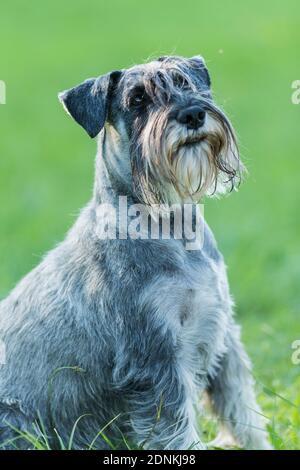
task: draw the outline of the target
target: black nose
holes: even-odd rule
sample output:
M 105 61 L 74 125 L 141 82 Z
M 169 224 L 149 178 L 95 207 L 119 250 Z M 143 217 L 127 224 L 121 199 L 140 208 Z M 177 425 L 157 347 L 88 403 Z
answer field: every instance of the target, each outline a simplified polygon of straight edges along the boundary
M 206 114 L 200 106 L 194 105 L 179 111 L 176 118 L 179 123 L 187 126 L 188 129 L 193 129 L 195 130 L 203 126 L 203 125 L 205 121 L 205 114 Z

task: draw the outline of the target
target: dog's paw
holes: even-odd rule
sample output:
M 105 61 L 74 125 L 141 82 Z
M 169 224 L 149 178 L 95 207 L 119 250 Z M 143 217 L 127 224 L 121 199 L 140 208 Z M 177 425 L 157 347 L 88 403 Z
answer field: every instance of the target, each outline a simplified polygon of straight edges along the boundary
M 208 448 L 211 449 L 232 449 L 239 448 L 241 447 L 234 438 L 234 437 L 227 433 L 219 433 L 215 439 L 207 443 Z

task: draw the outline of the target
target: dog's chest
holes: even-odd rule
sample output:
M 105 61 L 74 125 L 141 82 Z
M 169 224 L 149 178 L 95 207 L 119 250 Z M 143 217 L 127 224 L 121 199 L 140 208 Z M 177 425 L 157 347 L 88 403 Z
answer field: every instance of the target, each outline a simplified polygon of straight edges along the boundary
M 192 362 L 199 359 L 199 351 L 202 351 L 203 368 L 207 370 L 212 362 L 214 357 L 223 351 L 228 322 L 228 309 L 223 266 L 218 262 L 204 253 L 190 254 L 184 253 L 182 260 L 172 274 L 161 271 L 157 273 L 145 288 L 142 300 L 152 306 L 151 311 L 155 312 L 155 318 L 170 331 L 174 333 L 179 353 L 185 361 Z

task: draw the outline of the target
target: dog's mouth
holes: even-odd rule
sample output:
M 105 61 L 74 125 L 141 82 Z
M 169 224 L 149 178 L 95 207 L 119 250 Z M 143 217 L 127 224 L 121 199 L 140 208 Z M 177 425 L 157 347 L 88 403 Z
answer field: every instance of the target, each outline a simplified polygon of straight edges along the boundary
M 202 135 L 193 136 L 189 136 L 184 140 L 179 143 L 177 147 L 178 150 L 184 147 L 185 148 L 190 148 L 198 145 L 205 141 L 207 137 L 207 134 L 200 134 Z

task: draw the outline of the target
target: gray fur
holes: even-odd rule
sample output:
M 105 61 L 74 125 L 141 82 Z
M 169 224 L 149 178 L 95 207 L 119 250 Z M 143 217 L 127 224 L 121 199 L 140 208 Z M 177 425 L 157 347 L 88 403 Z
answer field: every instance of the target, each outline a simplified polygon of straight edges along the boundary
M 81 416 L 74 437 L 74 448 L 86 448 L 109 421 L 116 418 L 104 433 L 115 442 L 121 439 L 122 434 L 136 443 L 150 449 L 182 449 L 207 447 L 198 431 L 196 406 L 200 395 L 206 390 L 210 394 L 215 410 L 242 446 L 249 448 L 269 448 L 265 427 L 255 400 L 249 362 L 239 338 L 239 331 L 234 321 L 224 262 L 209 228 L 205 225 L 204 245 L 200 251 L 187 251 L 182 240 L 119 240 L 100 240 L 97 234 L 102 223 L 97 210 L 100 203 L 109 203 L 116 206 L 119 195 L 127 195 L 129 204 L 141 199 L 134 190 L 132 165 L 136 160 L 136 143 L 130 129 L 135 129 L 136 121 L 126 103 L 130 83 L 145 81 L 147 72 L 157 77 L 157 69 L 165 77 L 157 94 L 173 89 L 170 62 L 189 78 L 189 94 L 195 94 L 194 99 L 209 100 L 209 107 L 213 107 L 208 88 L 210 81 L 202 59 L 166 58 L 153 63 L 123 71 L 118 79 L 109 77 L 111 92 L 109 99 L 98 91 L 102 110 L 91 111 L 90 100 L 76 92 L 71 94 L 80 100 L 75 105 L 80 107 L 80 123 L 92 135 L 103 127 L 98 139 L 97 166 L 94 195 L 63 242 L 47 255 L 39 265 L 19 283 L 7 298 L 0 303 L 0 336 L 6 347 L 6 364 L 0 367 L 0 437 L 2 444 L 17 434 L 11 427 L 32 431 L 31 423 L 40 418 L 53 446 L 56 442 L 54 428 L 66 443 L 75 422 Z M 219 177 L 222 170 L 216 159 L 221 157 L 212 153 L 215 178 Z M 74 100 L 70 111 L 67 92 L 62 98 L 69 113 L 74 114 Z M 168 99 L 183 98 L 185 91 L 177 89 Z M 151 106 L 163 106 L 162 112 L 172 112 L 172 106 L 163 102 Z M 107 448 L 100 436 L 94 443 L 97 448 Z M 104 127 L 103 101 L 108 99 L 105 115 L 106 122 Z M 17 445 L 28 448 L 28 443 L 18 439 Z M 145 110 L 143 126 L 147 125 L 149 115 Z M 80 91 L 90 91 L 86 84 Z M 161 187 L 159 180 L 156 197 Z

